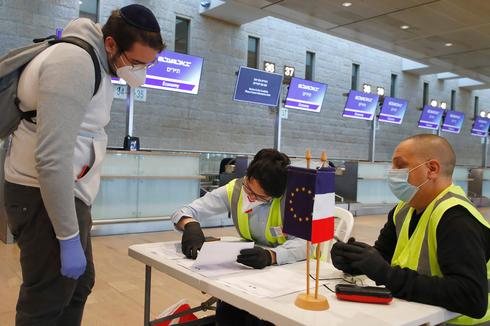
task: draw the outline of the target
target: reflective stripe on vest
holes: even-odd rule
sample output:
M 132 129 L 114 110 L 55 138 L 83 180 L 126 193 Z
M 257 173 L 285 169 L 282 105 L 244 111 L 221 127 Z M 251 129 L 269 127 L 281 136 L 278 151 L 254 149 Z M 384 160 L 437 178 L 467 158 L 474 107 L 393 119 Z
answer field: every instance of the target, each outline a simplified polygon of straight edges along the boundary
M 243 178 L 238 179 L 234 179 L 226 185 L 231 214 L 235 227 L 242 238 L 253 241 L 250 231 L 248 219 L 249 217 L 247 213 L 243 213 L 242 208 L 242 200 L 241 191 L 243 182 Z M 284 201 L 285 196 L 273 199 L 270 208 L 266 227 L 264 231 L 266 239 L 270 245 L 274 245 L 283 244 L 287 239 L 282 235 L 278 237 L 273 237 L 270 229 L 273 227 L 280 227 L 282 230 L 282 212 L 284 211 L 285 199 Z
M 437 242 L 436 235 L 437 227 L 444 213 L 449 209 L 457 205 L 465 207 L 470 213 L 475 218 L 486 227 L 490 229 L 490 225 L 486 220 L 466 196 L 462 188 L 458 186 L 451 185 L 442 192 L 427 206 L 418 223 L 411 237 L 408 236 L 410 223 L 414 209 L 402 202 L 398 204 L 393 215 L 393 221 L 395 225 L 397 236 L 397 243 L 392 260 L 391 265 L 414 270 L 421 274 L 435 276 L 443 277 L 437 258 Z M 489 307 L 485 316 L 480 319 L 476 319 L 463 315 L 448 322 L 449 324 L 464 325 L 476 325 L 490 320 L 490 293 L 489 295 Z M 489 290 L 490 288 L 490 260 L 487 263 L 487 277 L 489 280 Z

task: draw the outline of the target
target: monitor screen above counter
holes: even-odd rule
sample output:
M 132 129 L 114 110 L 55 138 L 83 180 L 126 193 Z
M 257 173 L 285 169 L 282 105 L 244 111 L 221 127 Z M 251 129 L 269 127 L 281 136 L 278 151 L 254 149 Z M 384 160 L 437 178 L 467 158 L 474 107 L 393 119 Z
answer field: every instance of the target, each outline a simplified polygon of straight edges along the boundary
M 378 103 L 379 96 L 374 94 L 366 93 L 354 90 L 350 90 L 343 113 L 343 117 L 347 117 L 352 118 L 366 120 L 373 120 Z
M 379 121 L 381 121 L 396 124 L 401 124 L 408 104 L 408 100 L 389 97 L 385 97 L 383 103 L 379 117 Z
M 488 135 L 489 125 L 490 125 L 490 121 L 488 118 L 484 117 L 476 117 L 471 130 L 471 135 L 475 136 L 484 137 Z
M 320 112 L 325 95 L 328 85 L 321 83 L 303 79 L 293 77 L 289 86 L 288 94 L 287 95 L 284 106 L 287 108 L 302 110 L 313 112 Z
M 270 106 L 277 106 L 279 101 L 280 94 L 283 76 L 278 74 L 265 72 L 261 70 L 241 66 L 239 70 L 233 98 L 235 101 L 251 103 Z
M 421 128 L 427 129 L 436 130 L 438 129 L 443 115 L 443 109 L 426 105 L 425 105 L 422 112 L 418 123 L 418 127 Z
M 198 94 L 203 64 L 203 58 L 187 55 L 166 50 L 158 54 L 155 64 L 147 69 L 146 79 L 142 87 L 192 94 Z M 126 85 L 126 82 L 120 78 L 112 78 L 112 84 Z
M 460 133 L 464 120 L 465 115 L 461 112 L 452 111 L 448 111 L 444 119 L 441 129 L 443 131 L 454 133 Z

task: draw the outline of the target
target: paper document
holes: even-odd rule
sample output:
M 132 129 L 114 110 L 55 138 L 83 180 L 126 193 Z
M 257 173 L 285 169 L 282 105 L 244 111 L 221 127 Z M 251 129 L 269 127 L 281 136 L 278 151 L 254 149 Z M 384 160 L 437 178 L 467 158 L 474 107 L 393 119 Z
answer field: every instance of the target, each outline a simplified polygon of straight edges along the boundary
M 217 241 L 213 242 L 205 242 L 202 247 L 198 254 L 198 256 L 193 266 L 198 267 L 236 262 L 237 257 L 242 249 L 249 249 L 254 247 L 254 242 L 232 242 Z
M 214 277 L 228 274 L 250 269 L 250 268 L 236 262 L 237 257 L 242 249 L 249 249 L 254 247 L 254 242 L 234 242 L 217 241 L 213 242 L 205 242 L 198 254 L 198 256 L 191 268 L 201 274 L 208 277 Z
M 174 242 L 176 243 L 157 243 L 153 246 L 147 249 L 150 251 L 148 252 L 160 259 L 162 258 L 169 259 L 176 259 L 185 258 L 185 256 L 182 252 L 181 248 L 181 244 L 178 242 Z
M 262 271 L 257 271 L 225 276 L 219 279 L 219 281 L 231 287 L 255 296 L 273 298 L 304 290 L 305 286 L 305 276 L 304 272 L 292 271 L 282 267 L 275 266 L 271 266 Z

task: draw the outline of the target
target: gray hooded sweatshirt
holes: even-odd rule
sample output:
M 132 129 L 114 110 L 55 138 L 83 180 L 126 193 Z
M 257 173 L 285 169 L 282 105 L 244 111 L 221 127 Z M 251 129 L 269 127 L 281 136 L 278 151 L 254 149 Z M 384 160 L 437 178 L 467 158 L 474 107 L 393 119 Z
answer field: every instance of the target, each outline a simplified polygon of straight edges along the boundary
M 18 93 L 22 111 L 37 109 L 37 125 L 23 120 L 14 133 L 5 164 L 5 179 L 9 182 L 32 187 L 39 187 L 48 214 L 58 239 L 70 239 L 78 234 L 78 222 L 75 209 L 75 197 L 81 199 L 87 206 L 92 204 L 98 191 L 100 180 L 100 165 L 104 157 L 107 143 L 107 136 L 103 127 L 109 122 L 113 93 L 101 27 L 88 19 L 82 18 L 73 21 L 64 29 L 63 36 L 76 36 L 86 41 L 95 49 L 101 68 L 101 83 L 97 92 L 93 97 L 95 77 L 93 62 L 89 54 L 81 48 L 72 44 L 62 43 L 51 46 L 31 61 L 23 72 L 19 80 Z M 88 168 L 88 172 L 81 176 L 81 172 Z

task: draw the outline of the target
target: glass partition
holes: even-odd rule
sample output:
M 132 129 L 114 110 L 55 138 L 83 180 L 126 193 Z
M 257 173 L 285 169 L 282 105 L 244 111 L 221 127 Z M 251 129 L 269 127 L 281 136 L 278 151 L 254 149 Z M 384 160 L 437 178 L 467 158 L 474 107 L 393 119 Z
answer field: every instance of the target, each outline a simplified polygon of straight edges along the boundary
M 101 186 L 97 197 L 92 209 L 92 213 L 94 221 L 101 220 L 156 218 L 168 218 L 174 211 L 199 197 L 200 182 L 202 178 L 199 172 L 199 155 L 190 153 L 140 152 L 128 152 L 108 151 L 107 155 L 102 167 Z

